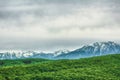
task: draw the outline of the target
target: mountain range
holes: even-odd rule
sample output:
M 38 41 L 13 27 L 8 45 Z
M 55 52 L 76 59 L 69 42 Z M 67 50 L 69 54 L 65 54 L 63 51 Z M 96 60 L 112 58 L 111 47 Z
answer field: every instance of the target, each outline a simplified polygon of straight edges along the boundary
M 38 51 L 21 51 L 23 50 L 15 51 L 14 50 L 8 51 L 2 51 L 1 49 L 0 54 L 0 59 L 20 59 L 24 58 L 22 59 L 27 58 L 38 58 L 53 59 L 75 59 L 88 57 L 97 56 L 105 55 L 110 54 L 116 54 L 120 53 L 120 44 L 113 42 L 110 41 L 106 42 L 97 42 L 87 45 L 85 45 L 78 49 L 72 51 L 66 50 L 62 50 L 56 51 L 52 53 L 46 53 Z

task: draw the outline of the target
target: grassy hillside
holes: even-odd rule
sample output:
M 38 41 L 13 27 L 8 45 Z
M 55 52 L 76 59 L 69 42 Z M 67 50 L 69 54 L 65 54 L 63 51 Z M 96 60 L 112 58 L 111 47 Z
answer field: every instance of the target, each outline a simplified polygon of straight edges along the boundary
M 52 60 L 36 59 L 32 59 L 14 60 L 4 60 L 0 61 L 0 66 L 1 64 L 0 71 L 0 80 L 120 80 L 120 54 L 116 54 L 114 55 L 110 55 L 98 57 L 88 58 L 73 60 Z

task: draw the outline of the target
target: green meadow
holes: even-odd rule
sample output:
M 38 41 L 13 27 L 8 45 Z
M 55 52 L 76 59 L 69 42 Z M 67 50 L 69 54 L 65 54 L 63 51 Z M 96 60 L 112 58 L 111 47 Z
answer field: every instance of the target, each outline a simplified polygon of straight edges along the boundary
M 114 55 L 99 56 L 97 57 L 85 58 L 70 60 L 57 60 L 39 59 L 25 59 L 7 60 L 0 60 L 0 80 L 120 80 L 120 54 L 112 54 Z

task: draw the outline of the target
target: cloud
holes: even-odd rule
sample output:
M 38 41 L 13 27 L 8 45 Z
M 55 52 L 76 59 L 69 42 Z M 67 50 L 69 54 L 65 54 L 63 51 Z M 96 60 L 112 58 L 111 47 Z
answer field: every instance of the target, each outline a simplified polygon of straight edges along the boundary
M 119 42 L 120 40 L 119 35 L 120 37 L 120 15 L 119 17 L 120 11 L 120 1 L 116 0 L 105 0 L 101 1 L 95 0 L 66 0 L 50 0 L 52 1 L 46 0 L 35 0 L 37 1 L 31 0 L 21 0 L 16 2 L 15 0 L 0 0 L 0 37 L 1 39 L 0 44 L 1 44 L 0 48 L 3 49 L 10 49 L 8 48 L 17 49 L 36 49 L 40 48 L 44 50 L 48 49 L 52 49 L 56 47 L 59 48 L 75 48 L 81 45 L 82 44 L 99 41 L 104 41 L 111 40 Z

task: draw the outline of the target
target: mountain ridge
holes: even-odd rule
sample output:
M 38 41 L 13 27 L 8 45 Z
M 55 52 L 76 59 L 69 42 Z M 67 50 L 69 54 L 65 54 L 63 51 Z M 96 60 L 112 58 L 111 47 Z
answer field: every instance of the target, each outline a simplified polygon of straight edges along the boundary
M 114 43 L 116 42 L 109 41 L 107 42 L 96 42 L 91 44 L 85 45 L 78 49 L 71 51 L 63 49 L 65 50 L 62 50 L 56 51 L 52 53 L 46 53 L 39 51 L 17 51 L 19 52 L 15 51 L 7 51 L 5 52 L 6 51 L 2 51 L 4 52 L 0 51 L 0 59 L 12 59 L 27 58 L 38 58 L 53 59 L 75 59 L 87 57 L 98 56 L 110 54 L 115 54 L 120 53 L 120 44 Z
M 120 53 L 120 44 L 118 44 L 114 42 L 109 41 L 107 42 L 97 42 L 92 44 L 86 45 L 80 48 L 70 52 L 69 54 L 63 55 L 58 56 L 57 58 L 62 59 L 64 55 L 64 58 L 74 59 L 79 58 L 89 57 L 96 56 L 104 55 L 109 54 L 115 54 Z

